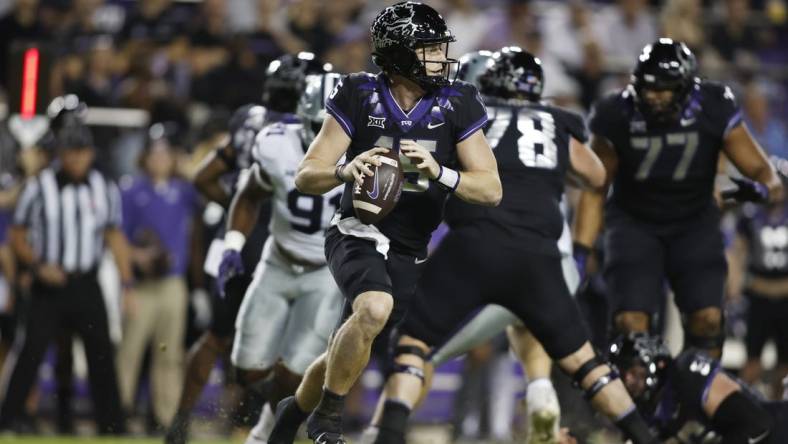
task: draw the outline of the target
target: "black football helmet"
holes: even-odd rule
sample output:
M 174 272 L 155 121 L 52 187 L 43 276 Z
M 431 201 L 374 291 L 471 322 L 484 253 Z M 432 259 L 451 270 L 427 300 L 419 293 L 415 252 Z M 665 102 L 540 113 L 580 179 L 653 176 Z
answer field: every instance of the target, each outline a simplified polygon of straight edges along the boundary
M 492 63 L 486 71 L 479 76 L 480 91 L 483 95 L 505 99 L 523 99 L 536 102 L 540 100 L 544 84 L 543 72 L 540 60 L 528 52 L 518 47 L 508 46 L 493 54 Z
M 432 90 L 449 85 L 452 67 L 457 65 L 457 60 L 448 58 L 448 44 L 456 40 L 448 29 L 443 17 L 430 6 L 416 2 L 402 2 L 385 8 L 375 19 L 371 27 L 373 50 L 372 54 L 373 62 L 387 73 L 400 75 L 416 83 L 425 90 Z M 445 60 L 437 61 L 426 60 L 424 47 L 432 44 L 445 44 Z M 442 64 L 442 69 L 440 75 L 429 75 L 425 62 Z
M 296 55 L 284 55 L 271 62 L 268 66 L 263 87 L 263 104 L 272 111 L 291 113 L 295 112 L 298 99 L 306 84 L 306 75 L 311 74 L 317 74 L 329 72 L 334 68 L 329 64 L 324 64 L 319 62 L 313 53 L 303 52 Z
M 638 109 L 648 121 L 656 123 L 665 123 L 677 118 L 689 100 L 690 93 L 697 82 L 697 61 L 694 55 L 684 43 L 665 38 L 661 38 L 655 42 L 644 47 L 636 66 L 631 76 L 631 83 Z M 643 93 L 648 90 L 659 91 L 673 91 L 672 99 L 666 104 L 658 106 L 647 101 Z
M 619 373 L 623 376 L 627 370 L 636 365 L 644 367 L 646 371 L 645 384 L 645 390 L 641 395 L 633 398 L 640 407 L 652 407 L 657 394 L 666 381 L 668 368 L 672 358 L 669 350 L 660 337 L 641 332 L 620 336 L 609 346 L 609 360 L 617 369 Z
M 479 88 L 478 78 L 482 74 L 492 65 L 493 52 L 486 50 L 481 50 L 468 53 L 460 57 L 456 76 L 457 80 L 461 80 L 474 85 Z

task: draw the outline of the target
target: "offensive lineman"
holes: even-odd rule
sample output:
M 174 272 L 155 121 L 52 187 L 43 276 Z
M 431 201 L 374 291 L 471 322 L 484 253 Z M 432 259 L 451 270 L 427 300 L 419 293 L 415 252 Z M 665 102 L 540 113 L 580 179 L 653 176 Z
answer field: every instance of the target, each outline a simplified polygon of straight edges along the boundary
M 480 89 L 490 107 L 493 118 L 486 135 L 494 149 L 504 189 L 504 198 L 498 208 L 473 207 L 456 201 L 446 212 L 452 229 L 432 257 L 418 285 L 416 301 L 404 324 L 395 359 L 394 371 L 388 380 L 384 392 L 386 399 L 378 424 L 379 431 L 375 444 L 404 444 L 406 421 L 419 396 L 424 380 L 424 360 L 429 351 L 443 342 L 479 308 L 490 303 L 501 305 L 514 313 L 533 333 L 547 352 L 585 391 L 593 406 L 611 418 L 628 437 L 637 443 L 653 442 L 653 438 L 616 375 L 592 350 L 582 318 L 565 281 L 557 244 L 565 225 L 560 204 L 567 172 L 585 187 L 601 187 L 605 180 L 601 163 L 584 143 L 586 139 L 584 124 L 578 115 L 539 103 L 543 84 L 541 61 L 517 47 L 507 47 L 495 54 L 492 65 L 479 77 Z M 526 356 L 522 341 L 516 335 L 512 344 L 520 359 Z M 546 437 L 546 442 L 555 442 L 555 435 Z
M 631 333 L 617 339 L 610 347 L 610 358 L 621 374 L 627 388 L 637 403 L 638 409 L 665 442 L 673 444 L 691 444 L 695 443 L 720 444 L 780 444 L 788 442 L 788 401 L 767 402 L 759 398 L 757 394 L 722 369 L 721 363 L 703 351 L 692 347 L 686 349 L 673 359 L 659 336 L 652 336 L 645 333 Z
M 783 192 L 781 181 L 742 121 L 741 112 L 730 89 L 722 85 L 696 78 L 696 58 L 683 43 L 663 38 L 644 48 L 633 74 L 630 86 L 597 102 L 590 120 L 591 146 L 603 162 L 608 173 L 606 183 L 614 186 L 605 206 L 605 254 L 604 276 L 613 300 L 616 327 L 623 332 L 648 332 L 664 294 L 664 279 L 671 285 L 678 307 L 687 320 L 685 329 L 686 345 L 708 350 L 719 356 L 723 338 L 721 305 L 727 270 L 720 227 L 720 213 L 712 195 L 721 150 L 743 175 L 756 182 L 737 181 L 738 189 L 730 196 L 738 200 L 780 202 Z M 581 197 L 575 227 L 575 242 L 590 249 L 600 228 L 607 187 L 600 191 L 585 191 Z

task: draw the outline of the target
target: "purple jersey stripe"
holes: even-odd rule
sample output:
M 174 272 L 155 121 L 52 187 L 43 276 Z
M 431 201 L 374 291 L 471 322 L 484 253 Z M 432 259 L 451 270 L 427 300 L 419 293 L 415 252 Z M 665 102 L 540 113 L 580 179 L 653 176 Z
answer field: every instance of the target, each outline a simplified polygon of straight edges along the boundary
M 354 128 L 350 121 L 345 114 L 338 110 L 332 102 L 326 101 L 325 105 L 327 112 L 335 118 L 340 124 L 348 136 L 352 138 L 354 134 Z
M 730 118 L 723 134 L 723 137 L 726 137 L 730 131 L 742 122 L 742 114 L 741 110 L 739 110 Z
M 701 406 L 705 405 L 708 398 L 709 392 L 711 388 L 711 385 L 718 372 L 722 369 L 719 363 L 717 363 L 712 370 L 709 375 L 704 385 L 704 389 L 702 393 L 700 403 L 701 401 Z
M 461 142 L 471 135 L 485 124 L 487 123 L 488 119 L 487 115 L 485 115 L 476 122 L 472 124 L 458 137 L 457 142 Z

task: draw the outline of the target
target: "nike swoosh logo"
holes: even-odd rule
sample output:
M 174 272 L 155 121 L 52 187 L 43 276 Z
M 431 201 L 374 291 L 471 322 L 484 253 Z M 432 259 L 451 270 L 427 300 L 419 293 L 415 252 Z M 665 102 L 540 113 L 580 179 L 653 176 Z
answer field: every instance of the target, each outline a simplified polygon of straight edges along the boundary
M 433 123 L 428 123 L 427 128 L 429 129 L 433 129 L 441 126 L 444 125 L 445 122 L 441 122 L 436 125 L 431 124 Z
M 415 257 L 414 263 L 417 264 L 421 264 L 427 261 L 429 259 L 426 257 L 422 259 L 416 258 Z
M 749 438 L 748 436 L 748 444 L 755 444 L 761 441 L 769 435 L 770 431 L 768 430 L 766 431 L 760 435 L 754 438 Z
M 696 119 L 694 118 L 689 119 L 685 119 L 681 118 L 680 121 L 681 126 L 688 126 L 694 123 Z
M 327 432 L 323 432 L 315 439 L 314 443 L 317 444 L 328 444 L 328 439 L 324 436 L 327 435 Z M 336 444 L 344 444 L 347 442 L 343 439 L 341 438 L 336 441 Z
M 374 200 L 378 198 L 379 192 L 379 185 L 378 174 L 374 174 L 374 186 L 372 192 L 367 192 L 367 193 L 369 197 L 370 198 Z M 377 171 L 374 172 L 377 173 Z

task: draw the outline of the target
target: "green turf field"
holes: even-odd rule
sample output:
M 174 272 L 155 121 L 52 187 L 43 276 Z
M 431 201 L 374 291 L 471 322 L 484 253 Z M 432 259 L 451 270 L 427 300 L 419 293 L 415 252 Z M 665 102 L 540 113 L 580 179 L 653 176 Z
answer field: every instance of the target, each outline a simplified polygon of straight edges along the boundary
M 61 437 L 7 436 L 0 436 L 0 443 L 5 444 L 17 443 L 20 444 L 161 444 L 163 439 L 143 438 L 65 438 Z M 190 441 L 190 444 L 240 444 L 244 440 L 198 440 Z M 307 444 L 307 441 L 300 441 L 296 444 Z
M 31 437 L 0 437 L 0 443 L 39 444 L 109 444 L 162 444 L 162 439 L 142 438 L 137 439 L 129 438 L 80 438 L 74 437 L 70 438 L 56 437 Z M 234 441 L 224 440 L 208 440 L 202 441 L 198 440 L 192 442 L 196 444 L 230 444 Z

